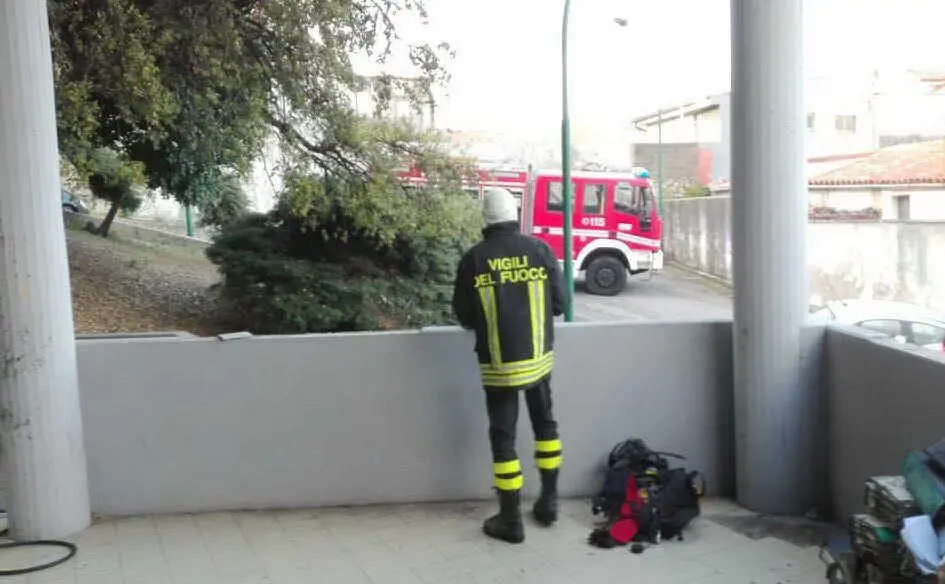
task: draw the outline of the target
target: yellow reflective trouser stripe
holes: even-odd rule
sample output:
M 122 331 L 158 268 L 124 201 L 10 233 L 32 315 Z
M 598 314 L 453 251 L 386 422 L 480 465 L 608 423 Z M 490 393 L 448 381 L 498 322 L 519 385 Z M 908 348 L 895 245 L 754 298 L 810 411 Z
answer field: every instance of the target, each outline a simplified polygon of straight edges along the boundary
M 494 463 L 494 474 L 499 475 L 512 474 L 521 472 L 521 464 L 519 460 L 515 460 L 511 461 Z
M 524 479 L 521 470 L 521 465 L 519 460 L 512 460 L 514 461 L 498 462 L 494 463 L 494 479 L 496 488 L 500 490 L 507 491 L 519 490 L 523 487 Z
M 536 466 L 541 470 L 554 470 L 560 468 L 562 464 L 562 457 L 560 456 L 549 458 L 538 458 L 536 461 Z
M 498 321 L 495 290 L 494 287 L 482 287 L 478 289 L 486 324 L 487 340 L 491 363 L 495 365 L 501 364 L 501 349 L 499 339 Z
M 562 444 L 560 439 L 554 439 L 552 440 L 546 440 L 536 441 L 535 446 L 536 451 L 540 453 L 550 453 L 557 452 L 562 450 Z
M 504 491 L 513 491 L 522 489 L 524 485 L 524 480 L 522 474 L 516 477 L 507 479 L 496 477 L 495 480 L 495 485 L 497 489 Z
M 542 470 L 551 470 L 558 469 L 562 464 L 562 445 L 560 439 L 553 439 L 551 440 L 540 440 L 535 442 L 535 454 L 537 467 Z

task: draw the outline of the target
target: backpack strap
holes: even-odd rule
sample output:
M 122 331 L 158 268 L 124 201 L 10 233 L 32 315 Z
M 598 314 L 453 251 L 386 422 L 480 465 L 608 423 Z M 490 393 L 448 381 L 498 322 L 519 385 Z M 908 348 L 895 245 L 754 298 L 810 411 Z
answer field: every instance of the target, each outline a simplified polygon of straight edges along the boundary
M 706 481 L 704 475 L 698 471 L 692 471 L 687 474 L 687 477 L 696 495 L 700 498 L 705 495 Z
M 683 461 L 688 460 L 685 456 L 678 454 L 670 452 L 660 452 L 654 451 L 653 454 L 665 457 Z

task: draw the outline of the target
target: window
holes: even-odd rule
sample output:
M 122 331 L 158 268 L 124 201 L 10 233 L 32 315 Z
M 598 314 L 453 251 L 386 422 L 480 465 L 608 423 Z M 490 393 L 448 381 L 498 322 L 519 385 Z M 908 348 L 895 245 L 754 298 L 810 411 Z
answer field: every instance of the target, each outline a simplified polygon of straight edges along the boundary
M 563 207 L 562 182 L 549 182 L 548 185 L 546 206 L 546 210 L 550 212 L 563 212 Z
M 945 329 L 936 326 L 923 323 L 912 322 L 911 324 L 912 334 L 912 343 L 922 346 L 927 345 L 937 345 L 942 343 L 945 338 Z
M 654 200 L 652 188 L 646 187 L 638 187 L 634 189 L 639 191 L 638 197 L 641 207 L 645 214 L 649 214 Z
M 606 185 L 600 184 L 584 184 L 583 195 L 582 212 L 586 215 L 604 215 L 606 199 Z
M 816 117 L 815 113 L 808 113 L 806 121 L 807 129 L 811 131 L 815 129 Z
M 618 183 L 615 188 L 614 199 L 614 208 L 615 212 L 627 214 L 634 214 L 638 211 L 635 205 L 635 198 L 636 190 L 628 183 Z
M 563 206 L 562 183 L 558 181 L 548 183 L 548 194 L 546 204 L 546 210 L 550 212 L 563 212 Z M 574 194 L 572 189 L 571 197 L 573 202 Z
M 911 201 L 909 195 L 895 196 L 896 212 L 896 218 L 901 221 L 907 221 L 911 219 Z
M 620 213 L 642 215 L 645 220 L 648 220 L 651 210 L 653 199 L 652 189 L 648 187 L 634 186 L 627 183 L 618 183 L 615 189 L 614 200 L 614 210 Z
M 837 115 L 835 118 L 835 129 L 839 132 L 855 133 L 856 129 L 857 117 L 854 115 Z
M 868 330 L 884 334 L 888 337 L 892 338 L 903 335 L 902 326 L 901 322 L 896 320 L 872 320 L 868 321 L 860 322 L 859 326 Z
M 509 191 L 513 196 L 515 198 L 519 217 L 521 219 L 522 215 L 523 195 L 523 190 L 520 189 L 510 188 Z

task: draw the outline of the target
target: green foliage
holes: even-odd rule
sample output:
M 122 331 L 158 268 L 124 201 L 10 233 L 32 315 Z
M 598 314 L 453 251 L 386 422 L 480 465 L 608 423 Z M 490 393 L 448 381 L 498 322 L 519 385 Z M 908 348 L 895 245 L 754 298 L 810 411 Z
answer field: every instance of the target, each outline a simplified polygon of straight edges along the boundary
M 131 0 L 57 0 L 49 3 L 60 144 L 63 153 L 82 173 L 88 173 L 91 156 L 95 148 L 110 147 L 123 150 L 125 144 L 136 139 L 160 140 L 164 120 L 176 110 L 172 95 L 163 84 L 154 54 L 161 49 L 161 29 Z
M 94 196 L 115 205 L 118 209 L 127 213 L 132 213 L 140 207 L 143 201 L 136 187 L 143 182 L 141 165 L 124 159 L 114 151 L 106 148 L 100 148 L 93 151 L 89 163 L 90 173 L 88 181 L 89 187 Z
M 459 189 L 448 163 L 425 157 L 433 175 L 442 177 L 423 190 L 405 188 L 386 173 L 374 173 L 365 181 L 359 173 L 324 175 L 295 172 L 289 175 L 277 209 L 268 215 L 254 214 L 224 228 L 207 253 L 223 274 L 222 295 L 236 326 L 260 333 L 330 332 L 414 327 L 451 322 L 449 302 L 456 265 L 462 252 L 476 239 L 482 222 L 477 204 Z
M 200 223 L 204 226 L 226 226 L 243 217 L 248 206 L 248 199 L 242 188 L 238 177 L 234 175 L 224 175 L 217 173 L 213 183 L 207 185 L 206 189 L 198 201 L 198 210 L 200 214 Z
M 143 199 L 138 189 L 143 180 L 142 167 L 140 163 L 130 161 L 124 156 L 108 148 L 97 148 L 91 152 L 85 163 L 88 174 L 88 185 L 94 196 L 110 203 L 110 209 L 99 226 L 92 231 L 104 237 L 108 236 L 112 224 L 119 211 L 127 216 L 138 210 L 143 203 Z
M 82 173 L 89 173 L 89 159 L 95 148 L 108 147 L 143 164 L 149 183 L 185 205 L 202 206 L 202 197 L 213 197 L 220 175 L 245 174 L 269 132 L 276 131 L 283 141 L 283 148 L 306 172 L 316 166 L 324 172 L 366 172 L 365 162 L 376 144 L 363 144 L 358 118 L 351 109 L 350 94 L 360 83 L 351 66 L 349 54 L 366 51 L 383 62 L 397 38 L 392 19 L 411 13 L 424 20 L 426 16 L 421 0 L 100 0 L 51 0 L 49 4 L 57 95 L 59 134 L 63 154 Z M 375 88 L 381 108 L 397 88 L 420 104 L 430 102 L 431 86 L 445 78 L 441 60 L 449 47 L 406 46 L 420 76 L 408 81 L 385 77 Z
M 698 197 L 710 196 L 711 192 L 709 188 L 704 185 L 698 183 L 694 183 L 687 186 L 683 191 L 682 196 L 687 198 Z
M 381 64 L 394 49 L 407 50 L 418 74 L 409 80 L 382 75 L 373 85 L 379 111 L 398 93 L 407 94 L 417 110 L 431 105 L 432 87 L 446 78 L 442 60 L 452 55 L 448 46 L 401 45 L 392 22 L 410 16 L 426 21 L 423 0 L 50 0 L 51 30 L 59 112 L 58 123 L 63 154 L 82 173 L 92 173 L 96 149 L 110 147 L 120 158 L 141 163 L 149 185 L 202 212 L 206 221 L 222 223 L 222 233 L 209 252 L 224 274 L 223 297 L 251 329 L 265 333 L 409 326 L 442 321 L 448 316 L 448 294 L 458 253 L 475 237 L 479 220 L 471 201 L 459 191 L 457 179 L 466 171 L 447 159 L 434 136 L 419 136 L 404 124 L 368 123 L 352 110 L 351 96 L 363 83 L 352 68 L 350 55 L 366 52 Z M 271 133 L 278 135 L 288 170 L 280 207 L 267 217 L 240 217 L 244 202 L 235 180 L 247 170 Z M 406 161 L 420 165 L 432 181 L 422 192 L 405 192 L 391 171 Z M 114 204 L 102 232 L 118 209 Z

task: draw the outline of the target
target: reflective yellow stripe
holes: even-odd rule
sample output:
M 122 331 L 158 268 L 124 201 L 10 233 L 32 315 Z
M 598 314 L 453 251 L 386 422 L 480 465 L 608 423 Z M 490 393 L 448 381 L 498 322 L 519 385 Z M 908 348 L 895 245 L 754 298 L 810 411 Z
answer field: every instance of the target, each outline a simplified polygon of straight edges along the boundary
M 532 341 L 533 347 L 533 358 L 537 358 L 541 356 L 543 352 L 539 330 L 539 315 L 538 302 L 539 289 L 538 287 L 539 281 L 529 281 L 527 284 L 528 288 L 529 306 L 529 311 Z
M 517 473 L 521 472 L 521 464 L 519 460 L 513 460 L 511 461 L 494 463 L 494 475 L 501 475 Z
M 541 366 L 528 371 L 503 374 L 488 373 L 481 373 L 481 379 L 484 385 L 494 387 L 517 387 L 524 386 L 536 383 L 540 381 L 545 377 L 551 374 L 553 367 L 553 363 L 549 361 Z
M 545 352 L 545 331 L 546 323 L 545 300 L 545 286 L 546 282 L 543 280 L 539 280 L 534 282 L 537 292 L 537 326 L 538 346 L 535 353 L 536 359 Z
M 553 360 L 544 360 L 533 366 L 525 369 L 510 371 L 496 371 L 483 368 L 480 375 L 483 382 L 490 381 L 500 382 L 504 386 L 512 386 L 520 383 L 538 381 L 552 372 L 553 368 Z
M 536 463 L 537 467 L 542 470 L 552 470 L 560 468 L 562 463 L 562 456 L 556 456 L 558 457 L 546 458 L 537 458 Z
M 483 308 L 483 312 L 486 322 L 487 337 L 491 363 L 498 366 L 501 362 L 501 351 L 499 339 L 498 321 L 495 290 L 494 287 L 482 287 L 478 289 L 481 303 Z
M 550 352 L 537 359 L 528 359 L 520 361 L 511 362 L 494 365 L 486 363 L 480 363 L 480 369 L 483 374 L 505 375 L 503 374 L 519 373 L 529 371 L 553 362 L 553 353 Z
M 524 484 L 524 477 L 520 475 L 513 478 L 503 478 L 495 477 L 495 485 L 497 489 L 504 491 L 510 491 L 521 490 Z
M 481 376 L 481 380 L 484 385 L 494 387 L 521 387 L 535 384 L 541 381 L 551 373 L 550 369 L 548 370 L 540 370 L 523 374 L 496 376 Z
M 493 468 L 495 485 L 498 489 L 507 491 L 512 490 L 518 490 L 522 488 L 524 480 L 521 470 L 521 463 L 518 459 L 514 460 L 494 463 Z
M 552 440 L 544 440 L 535 442 L 535 448 L 536 452 L 546 453 L 551 452 L 556 452 L 562 450 L 562 444 L 560 439 L 554 439 Z

